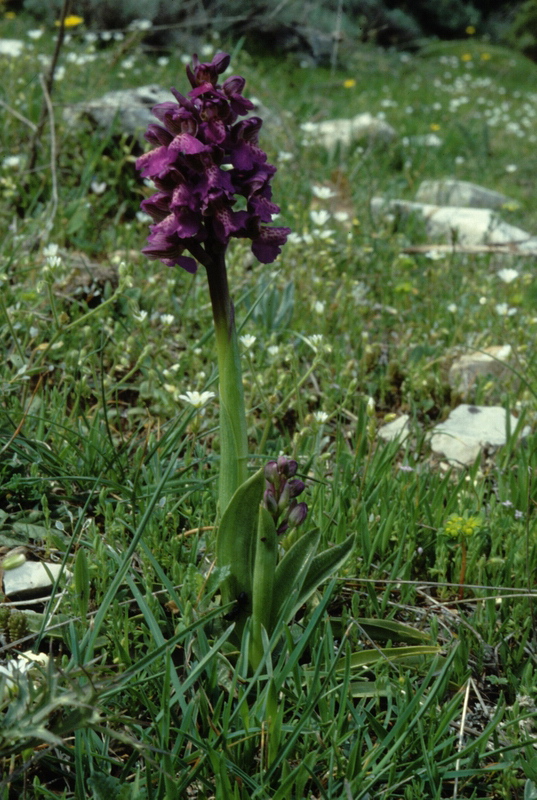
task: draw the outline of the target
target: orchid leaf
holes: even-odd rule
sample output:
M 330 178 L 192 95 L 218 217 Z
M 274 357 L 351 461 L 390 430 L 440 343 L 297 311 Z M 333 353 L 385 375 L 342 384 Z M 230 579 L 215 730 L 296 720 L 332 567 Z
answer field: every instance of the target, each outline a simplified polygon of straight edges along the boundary
M 257 529 L 260 503 L 262 499 L 265 483 L 264 472 L 262 468 L 237 489 L 223 514 L 218 530 L 216 545 L 216 559 L 220 567 L 228 566 L 230 571 L 221 588 L 223 604 L 235 601 L 243 591 L 250 598 L 251 597 L 255 551 L 255 533 Z
M 351 669 L 358 669 L 372 666 L 382 661 L 390 661 L 390 662 L 402 660 L 415 664 L 421 662 L 424 656 L 428 656 L 437 655 L 443 649 L 439 646 L 427 645 L 418 645 L 416 646 L 411 646 L 380 648 L 365 650 L 351 654 L 350 659 L 350 665 Z M 341 671 L 345 669 L 347 659 L 343 658 L 336 665 L 336 671 Z
M 342 543 L 320 553 L 311 560 L 309 567 L 293 608 L 288 614 L 290 619 L 296 612 L 309 598 L 321 583 L 332 575 L 347 559 L 350 555 L 354 547 L 355 541 L 355 535 L 353 534 Z
M 354 547 L 355 535 L 353 534 L 342 543 L 320 553 L 314 557 L 308 556 L 305 562 L 308 566 L 303 580 L 299 580 L 298 591 L 292 577 L 287 589 L 287 595 L 294 588 L 296 600 L 285 611 L 288 622 L 311 596 L 320 584 L 332 575 L 349 557 Z M 312 546 L 314 531 L 299 539 L 282 560 L 282 564 L 294 549 L 307 536 L 311 536 L 310 541 L 306 540 L 302 546 L 302 553 L 306 556 L 308 545 Z M 289 576 L 291 575 L 290 562 L 285 568 Z M 293 560 L 298 561 L 299 551 L 293 555 Z M 283 603 L 279 606 L 283 611 Z
M 393 620 L 377 620 L 373 618 L 354 618 L 354 622 L 363 629 L 368 636 L 375 641 L 393 641 L 404 642 L 409 644 L 431 642 L 431 637 L 430 633 L 416 629 L 409 625 Z
M 386 697 L 391 696 L 393 692 L 390 683 L 385 680 L 379 680 L 375 681 L 350 681 L 349 688 L 350 693 L 353 698 L 366 697 Z
M 274 579 L 272 616 L 271 617 L 271 629 L 273 628 L 293 593 L 297 598 L 291 608 L 290 612 L 286 614 L 286 622 L 289 621 L 303 601 L 298 602 L 298 598 L 302 598 L 301 591 L 309 567 L 318 547 L 320 539 L 320 533 L 318 529 L 313 529 L 299 538 L 288 551 L 278 564 Z

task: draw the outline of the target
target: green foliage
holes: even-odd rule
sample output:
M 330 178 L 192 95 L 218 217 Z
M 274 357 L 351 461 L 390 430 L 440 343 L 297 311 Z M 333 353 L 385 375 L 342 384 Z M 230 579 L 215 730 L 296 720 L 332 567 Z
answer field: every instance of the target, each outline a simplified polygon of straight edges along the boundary
M 50 57 L 55 42 L 48 28 L 36 41 L 27 37 L 36 20 L 4 19 L 3 36 L 31 43 L 19 58 L 2 56 L 4 125 L 0 134 L 0 219 L 5 232 L 0 252 L 0 548 L 26 547 L 26 558 L 63 563 L 70 574 L 64 591 L 32 610 L 4 604 L 0 619 L 5 638 L 8 618 L 24 615 L 23 641 L 15 649 L 4 637 L 0 646 L 1 790 L 4 796 L 81 798 L 254 797 L 259 800 L 317 797 L 487 797 L 503 800 L 534 795 L 534 703 L 537 681 L 534 659 L 537 441 L 534 432 L 467 470 L 444 469 L 431 458 L 427 434 L 460 401 L 447 379 L 456 354 L 508 342 L 516 354 L 514 381 L 480 379 L 469 391 L 468 402 L 510 406 L 532 426 L 535 415 L 535 284 L 528 256 L 508 256 L 516 279 L 504 284 L 497 271 L 506 266 L 499 253 L 407 252 L 426 238 L 422 226 L 371 219 L 368 201 L 376 194 L 412 199 L 421 180 L 450 176 L 483 184 L 513 198 L 501 217 L 533 233 L 537 230 L 531 175 L 535 172 L 534 66 L 518 53 L 473 38 L 432 44 L 415 56 L 356 46 L 343 71 L 297 68 L 295 63 L 237 53 L 233 68 L 268 109 L 259 140 L 279 167 L 274 187 L 282 218 L 300 238 L 288 243 L 274 269 L 252 265 L 240 240 L 231 253 L 230 269 L 239 331 L 257 338 L 241 351 L 250 447 L 263 461 L 284 452 L 296 458 L 310 497 L 311 533 L 282 544 L 272 582 L 273 604 L 256 671 L 247 664 L 254 632 L 230 588 L 223 604 L 229 572 L 214 566 L 218 443 L 216 399 L 197 410 L 180 398 L 187 391 L 215 391 L 216 374 L 211 312 L 203 275 L 192 278 L 138 257 L 148 226 L 135 217 L 143 191 L 132 172 L 133 143 L 66 126 L 60 109 L 106 90 L 154 82 L 184 90 L 184 66 L 175 50 L 166 64 L 146 58 L 134 43 L 126 59 L 119 42 L 103 47 L 74 34 L 59 57 L 66 74 L 53 85 L 55 160 L 47 125 L 32 174 L 26 170 L 31 123 L 38 124 L 42 98 L 37 55 Z M 364 113 L 384 113 L 399 137 L 383 149 L 362 144 L 330 151 L 303 143 L 302 122 Z M 410 432 L 404 442 L 387 443 L 378 435 L 387 414 L 409 414 Z M 227 528 L 233 569 L 244 562 L 238 518 Z M 29 649 L 51 658 L 26 670 L 17 659 Z M 430 133 L 433 124 L 443 144 L 431 149 L 413 138 Z M 60 263 L 49 270 L 44 247 L 57 243 Z M 322 231 L 309 214 L 322 207 L 332 215 Z M 314 196 L 312 184 L 337 193 L 326 201 Z M 465 593 L 458 599 L 465 536 Z M 358 534 L 354 552 L 344 561 L 348 537 Z M 100 196 L 91 189 L 92 180 L 108 184 Z M 463 535 L 471 520 L 480 522 L 474 535 Z M 55 174 L 59 205 L 50 205 Z M 256 520 L 259 495 L 247 513 Z M 500 302 L 516 313 L 499 314 Z
M 507 37 L 510 44 L 535 61 L 537 60 L 537 2 L 534 0 L 526 0 L 519 8 L 513 21 Z
M 319 531 L 314 531 L 301 535 L 288 551 L 278 557 L 278 539 L 273 519 L 269 513 L 261 504 L 265 487 L 264 469 L 261 469 L 238 488 L 226 509 L 218 528 L 216 547 L 217 564 L 228 573 L 222 585 L 222 599 L 224 603 L 240 602 L 236 616 L 238 633 L 242 634 L 247 616 L 251 615 L 251 639 L 250 660 L 254 670 L 262 662 L 265 636 L 271 637 L 278 625 L 289 622 L 320 585 L 341 567 L 349 557 L 355 542 L 354 534 L 341 544 L 317 554 L 320 541 Z

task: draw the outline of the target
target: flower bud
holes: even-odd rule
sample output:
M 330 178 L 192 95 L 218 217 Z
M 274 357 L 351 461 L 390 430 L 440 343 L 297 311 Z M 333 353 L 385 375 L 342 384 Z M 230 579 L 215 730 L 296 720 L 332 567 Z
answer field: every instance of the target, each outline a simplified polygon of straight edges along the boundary
M 265 478 L 268 482 L 274 486 L 279 485 L 279 478 L 278 465 L 276 461 L 273 460 L 268 462 L 265 466 L 264 471 Z
M 304 502 L 302 502 L 293 507 L 290 512 L 288 517 L 288 521 L 289 527 L 293 527 L 295 528 L 302 524 L 305 520 L 308 512 L 308 505 Z
M 292 478 L 285 483 L 289 490 L 289 495 L 292 499 L 298 496 L 305 490 L 305 483 L 301 480 L 296 478 Z
M 296 474 L 298 466 L 297 462 L 284 456 L 279 456 L 278 459 L 277 464 L 280 474 L 287 478 L 292 477 Z
M 273 517 L 277 517 L 279 512 L 278 509 L 278 504 L 272 487 L 265 489 L 264 496 L 264 503 L 265 507 Z
M 278 498 L 278 508 L 280 512 L 284 511 L 288 508 L 291 498 L 289 484 L 286 480 L 284 483 Z
M 0 563 L 0 567 L 5 571 L 18 568 L 23 565 L 26 561 L 26 556 L 23 550 L 15 549 L 7 554 Z

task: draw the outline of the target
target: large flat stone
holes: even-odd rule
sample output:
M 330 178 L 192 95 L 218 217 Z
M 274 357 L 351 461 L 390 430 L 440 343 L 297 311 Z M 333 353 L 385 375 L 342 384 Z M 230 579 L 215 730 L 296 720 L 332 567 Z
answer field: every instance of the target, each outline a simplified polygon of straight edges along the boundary
M 157 85 L 147 85 L 138 88 L 108 92 L 99 98 L 77 104 L 71 107 L 66 107 L 63 112 L 65 120 L 71 125 L 79 124 L 82 120 L 87 119 L 95 126 L 102 129 L 109 129 L 117 116 L 119 121 L 118 125 L 123 132 L 134 135 L 142 133 L 150 123 L 156 123 L 157 119 L 151 112 L 152 107 L 160 103 L 174 100 L 173 96 L 169 90 L 163 89 Z
M 462 355 L 453 362 L 449 371 L 448 381 L 451 387 L 462 393 L 467 392 L 474 384 L 478 377 L 490 376 L 496 378 L 505 378 L 513 374 L 508 362 L 512 353 L 511 345 L 497 345 L 488 347 L 481 351 L 476 351 Z
M 378 431 L 378 436 L 385 441 L 393 441 L 397 439 L 404 439 L 410 434 L 409 422 L 410 418 L 408 414 L 403 414 L 391 422 L 381 426 Z
M 453 410 L 446 421 L 436 426 L 433 430 L 430 442 L 433 452 L 441 456 L 451 464 L 463 466 L 471 465 L 485 447 L 500 447 L 506 443 L 506 435 L 507 413 L 504 408 L 495 406 L 489 407 L 467 405 L 463 404 Z M 510 426 L 511 432 L 515 431 L 518 421 L 516 417 L 510 414 Z M 526 427 L 520 434 L 527 435 L 530 428 Z
M 305 133 L 307 141 L 324 145 L 329 150 L 335 148 L 338 144 L 346 146 L 365 140 L 384 143 L 392 141 L 397 135 L 395 129 L 386 122 L 366 112 L 349 119 L 339 119 L 327 120 L 316 123 L 310 122 L 301 125 L 301 129 Z
M 496 244 L 515 244 L 519 250 L 533 249 L 537 248 L 537 238 L 519 228 L 504 222 L 490 209 L 442 206 L 419 203 L 398 199 L 390 200 L 380 197 L 374 197 L 371 202 L 371 210 L 374 217 L 382 217 L 398 215 L 403 217 L 414 214 L 424 218 L 428 238 L 432 241 L 446 240 L 450 243 L 456 242 L 461 245 Z
M 5 570 L 3 578 L 4 593 L 11 600 L 17 598 L 40 597 L 47 594 L 51 589 L 54 583 L 62 572 L 65 577 L 71 575 L 57 563 L 45 563 L 38 561 L 28 561 L 14 569 Z
M 421 203 L 442 206 L 447 206 L 498 209 L 510 201 L 508 197 L 498 192 L 467 181 L 451 179 L 443 180 L 428 180 L 421 183 L 416 194 L 415 201 Z

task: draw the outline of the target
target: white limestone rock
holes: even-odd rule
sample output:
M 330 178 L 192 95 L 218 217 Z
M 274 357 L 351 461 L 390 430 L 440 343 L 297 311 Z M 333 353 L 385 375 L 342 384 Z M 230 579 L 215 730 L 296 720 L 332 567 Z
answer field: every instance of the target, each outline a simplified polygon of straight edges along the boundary
M 496 345 L 485 348 L 481 351 L 475 351 L 462 355 L 455 360 L 449 369 L 448 381 L 451 387 L 457 391 L 464 394 L 473 386 L 478 377 L 490 376 L 497 378 L 507 378 L 513 375 L 512 371 L 509 366 L 509 361 L 512 355 L 512 347 L 508 345 Z
M 396 199 L 390 200 L 380 197 L 374 197 L 371 202 L 371 210 L 374 217 L 378 218 L 397 215 L 404 217 L 415 214 L 424 219 L 428 237 L 431 241 L 446 240 L 450 243 L 456 242 L 461 245 L 496 244 L 500 245 L 515 244 L 518 250 L 532 250 L 537 248 L 537 238 L 519 228 L 504 222 L 490 209 L 439 206 Z
M 436 426 L 433 430 L 430 442 L 433 452 L 442 457 L 451 464 L 459 466 L 468 466 L 474 463 L 481 451 L 486 447 L 500 447 L 506 443 L 507 412 L 504 408 L 496 406 L 487 407 L 462 404 L 453 410 L 446 421 Z M 511 432 L 515 431 L 518 421 L 516 417 L 510 415 L 510 426 Z M 525 427 L 521 433 L 522 437 L 529 433 L 529 428 Z
M 62 568 L 61 564 L 27 560 L 20 566 L 13 569 L 5 570 L 3 577 L 4 593 L 9 599 L 47 596 L 54 583 L 62 573 L 64 577 L 69 577 L 70 573 Z
M 98 128 L 107 129 L 111 127 L 114 121 L 118 116 L 118 130 L 132 135 L 142 133 L 150 123 L 156 123 L 157 119 L 151 112 L 152 107 L 160 103 L 174 100 L 173 96 L 170 91 L 153 84 L 126 90 L 111 91 L 94 100 L 80 103 L 64 109 L 64 119 L 71 125 L 75 125 L 86 119 Z
M 378 143 L 388 143 L 397 137 L 395 129 L 386 122 L 366 112 L 349 119 L 341 119 L 327 120 L 316 123 L 310 122 L 302 124 L 301 128 L 305 135 L 306 143 L 320 143 L 330 150 L 335 148 L 338 144 L 347 147 L 354 143 L 365 140 Z
M 408 414 L 404 414 L 394 420 L 380 427 L 378 433 L 379 438 L 385 441 L 393 441 L 397 439 L 403 440 L 410 434 L 409 422 L 410 418 Z
M 447 206 L 498 209 L 512 201 L 506 196 L 500 193 L 470 182 L 452 179 L 444 180 L 428 180 L 421 183 L 416 194 L 415 201 L 420 203 Z

